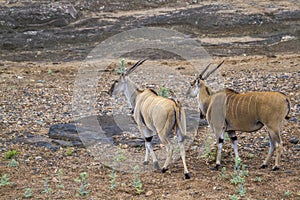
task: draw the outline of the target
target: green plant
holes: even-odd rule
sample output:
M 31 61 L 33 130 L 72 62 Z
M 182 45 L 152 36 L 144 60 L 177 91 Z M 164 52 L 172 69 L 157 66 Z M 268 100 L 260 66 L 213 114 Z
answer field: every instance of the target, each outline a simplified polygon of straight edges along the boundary
M 126 61 L 123 57 L 123 60 L 122 58 L 119 64 L 119 68 L 116 72 L 118 73 L 116 74 L 122 74 L 126 69 Z
M 241 196 L 245 196 L 246 192 L 246 188 L 244 187 L 245 177 L 249 175 L 249 173 L 245 170 L 246 166 L 247 165 L 242 164 L 241 160 L 238 156 L 235 160 L 235 163 L 234 172 L 230 181 L 233 184 L 237 185 L 237 189 L 236 192 Z
M 66 156 L 71 156 L 73 153 L 73 149 L 69 147 L 68 147 L 65 152 Z
M 238 188 L 236 192 L 241 196 L 245 196 L 246 192 L 246 187 L 245 189 L 243 184 L 239 184 Z
M 232 179 L 230 181 L 231 183 L 236 185 L 242 183 L 240 184 L 244 183 L 245 180 L 244 177 L 245 176 L 243 170 L 240 169 L 241 165 L 241 160 L 238 156 L 236 159 L 235 157 L 235 165 L 234 172 L 232 176 Z
M 261 182 L 262 180 L 262 178 L 261 177 L 257 177 L 254 179 L 258 182 Z
M 45 179 L 45 189 L 41 192 L 44 193 L 49 193 L 53 190 L 49 187 L 48 179 Z
M 224 141 L 229 141 L 230 139 L 227 133 L 225 133 L 224 136 Z
M 116 179 L 117 175 L 115 171 L 116 170 L 112 170 L 109 176 L 110 178 L 110 182 L 111 186 L 110 184 L 110 189 L 114 189 L 118 186 L 117 185 Z
M 204 150 L 204 154 L 201 156 L 204 158 L 209 159 L 207 160 L 214 159 L 216 158 L 216 153 L 215 151 L 211 151 L 211 147 L 212 139 L 208 133 L 205 138 Z
M 127 184 L 124 182 L 122 182 L 121 185 L 122 187 L 126 187 Z
M 226 167 L 222 167 L 221 173 L 222 171 L 221 175 L 223 179 L 224 178 L 227 179 L 228 177 L 228 175 L 226 173 Z
M 239 200 L 240 198 L 238 196 L 234 195 L 230 195 L 229 198 L 231 200 Z
M 11 160 L 8 165 L 10 167 L 18 167 L 19 165 L 19 164 L 15 159 L 11 159 Z
M 170 90 L 164 87 L 161 87 L 159 91 L 158 90 L 158 95 L 163 97 L 168 98 L 170 95 Z
M 123 151 L 118 150 L 117 154 L 113 157 L 114 162 L 117 162 L 118 163 L 126 160 L 126 158 L 122 152 Z
M 58 172 L 57 176 L 58 174 L 58 183 L 57 187 L 60 188 L 64 188 L 64 184 L 62 182 L 63 170 L 61 169 L 59 169 Z
M 49 69 L 47 73 L 50 75 L 53 73 L 51 69 Z
M 33 194 L 31 188 L 26 188 L 25 191 L 24 196 L 25 198 L 29 198 L 33 197 Z
M 138 170 L 139 172 L 139 167 L 137 164 L 134 168 L 135 171 L 134 176 L 134 180 L 133 185 L 135 189 L 136 193 L 137 194 L 139 195 L 143 193 L 144 192 L 143 185 L 139 177 Z
M 86 172 L 82 172 L 81 174 L 80 172 L 80 178 L 82 179 L 77 178 L 79 179 L 75 179 L 75 183 L 76 182 L 81 184 L 80 190 L 79 188 L 78 192 L 77 196 L 84 196 L 89 194 L 90 192 L 90 190 L 87 190 L 88 184 L 87 185 L 87 180 L 88 174 Z
M 10 182 L 8 182 L 9 178 L 8 179 L 7 174 L 3 174 L 1 178 L 0 185 L 1 186 L 5 186 L 10 184 Z
M 254 157 L 254 154 L 250 153 L 249 153 L 247 157 L 251 159 L 252 158 Z
M 11 150 L 7 152 L 6 152 L 4 156 L 5 159 L 7 160 L 15 157 L 15 156 L 19 154 L 19 151 L 15 150 Z
M 291 192 L 289 191 L 285 191 L 284 193 L 284 197 L 285 196 L 287 197 L 291 195 Z

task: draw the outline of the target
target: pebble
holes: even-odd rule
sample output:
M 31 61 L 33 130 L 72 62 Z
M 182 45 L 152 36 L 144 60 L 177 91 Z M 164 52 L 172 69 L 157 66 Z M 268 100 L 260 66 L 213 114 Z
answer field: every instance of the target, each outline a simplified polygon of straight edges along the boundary
M 298 144 L 299 140 L 298 138 L 291 138 L 289 142 L 293 144 Z
M 297 150 L 300 150 L 300 144 L 298 144 L 293 147 Z
M 40 156 L 36 156 L 38 157 L 35 157 L 36 162 L 37 161 L 42 159 L 42 157 Z
M 149 190 L 151 191 L 147 191 L 145 195 L 147 197 L 151 196 L 152 194 L 153 196 L 153 191 Z

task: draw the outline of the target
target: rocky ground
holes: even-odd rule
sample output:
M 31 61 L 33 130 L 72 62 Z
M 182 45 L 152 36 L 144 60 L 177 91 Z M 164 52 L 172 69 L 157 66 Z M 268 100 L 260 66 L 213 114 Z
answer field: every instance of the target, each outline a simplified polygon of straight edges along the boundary
M 237 1 L 132 1 L 119 1 L 103 3 L 96 1 L 57 2 L 47 1 L 2 1 L 0 16 L 1 45 L 0 80 L 1 89 L 0 98 L 1 155 L 0 170 L 1 178 L 0 187 L 1 199 L 20 199 L 24 198 L 45 199 L 143 199 L 235 199 L 300 199 L 300 144 L 299 119 L 300 101 L 299 78 L 300 74 L 299 37 L 299 6 L 297 1 L 261 2 L 252 1 L 245 3 Z M 202 120 L 201 126 L 189 126 L 188 130 L 195 133 L 192 143 L 187 146 L 187 162 L 192 178 L 188 180 L 183 180 L 183 167 L 180 160 L 175 160 L 165 174 L 150 170 L 136 169 L 120 171 L 120 163 L 126 163 L 123 157 L 112 157 L 119 165 L 113 169 L 110 163 L 104 163 L 94 149 L 84 147 L 77 138 L 72 141 L 64 141 L 65 138 L 54 138 L 48 131 L 55 124 L 64 124 L 75 122 L 77 116 L 73 112 L 75 84 L 88 52 L 108 37 L 132 28 L 151 26 L 168 28 L 183 32 L 187 37 L 200 41 L 211 55 L 214 65 L 225 59 L 224 66 L 207 81 L 216 88 L 216 80 L 222 86 L 229 87 L 239 92 L 252 91 L 281 91 L 291 99 L 290 119 L 284 122 L 282 132 L 284 147 L 280 171 L 270 171 L 274 158 L 267 169 L 258 169 L 267 154 L 269 142 L 266 129 L 251 133 L 238 133 L 240 155 L 245 168 L 240 176 L 245 179 L 242 184 L 234 184 L 234 154 L 229 141 L 225 141 L 223 157 L 223 170 L 215 172 L 210 169 L 214 164 L 213 152 L 209 152 L 212 142 L 208 128 Z M 102 76 L 98 79 L 95 99 L 96 103 L 94 115 L 108 128 L 104 131 L 118 133 L 107 135 L 116 142 L 118 152 L 143 158 L 144 150 L 139 135 L 131 121 L 130 110 L 121 97 L 115 99 L 106 94 L 111 84 L 118 76 L 116 72 L 120 59 L 118 58 L 104 70 L 99 72 Z M 170 89 L 172 95 L 178 96 L 191 114 L 189 119 L 195 120 L 196 104 L 195 100 L 184 97 L 188 82 L 194 78 L 195 71 L 190 68 L 190 63 L 167 53 L 150 50 L 137 55 L 128 55 L 128 64 L 146 56 L 152 58 L 131 76 L 142 87 L 150 87 L 159 92 L 162 86 Z M 120 123 L 113 125 L 112 116 L 124 115 L 121 121 L 128 120 L 129 126 L 117 129 Z M 162 163 L 164 147 L 156 140 L 155 149 Z M 180 81 L 174 78 L 173 72 L 182 75 Z M 9 156 L 16 149 L 18 154 Z

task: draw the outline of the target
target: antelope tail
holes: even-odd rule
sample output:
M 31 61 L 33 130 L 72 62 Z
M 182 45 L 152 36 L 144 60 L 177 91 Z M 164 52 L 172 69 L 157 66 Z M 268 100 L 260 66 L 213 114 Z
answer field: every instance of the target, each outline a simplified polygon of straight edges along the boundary
M 187 138 L 186 131 L 186 118 L 184 109 L 181 105 L 179 101 L 175 101 L 177 106 L 176 106 L 175 110 L 176 124 L 178 126 L 175 126 L 179 129 L 181 137 L 182 137 L 182 142 Z
M 287 109 L 288 107 L 287 113 L 285 117 L 286 120 L 290 119 L 290 116 L 288 116 L 291 108 L 291 104 L 289 99 L 287 98 L 286 97 Z

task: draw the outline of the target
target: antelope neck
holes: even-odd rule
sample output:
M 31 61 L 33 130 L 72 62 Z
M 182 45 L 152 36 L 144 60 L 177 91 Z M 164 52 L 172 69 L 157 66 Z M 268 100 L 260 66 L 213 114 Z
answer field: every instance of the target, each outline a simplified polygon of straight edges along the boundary
M 136 98 L 139 92 L 139 90 L 135 83 L 133 82 L 128 78 L 127 81 L 125 88 L 125 92 L 124 93 L 132 108 L 134 108 L 136 103 Z
M 201 106 L 203 109 L 204 114 L 208 113 L 207 112 L 208 106 L 211 99 L 211 95 L 209 94 L 207 86 L 203 86 L 205 87 L 201 87 L 199 90 L 198 97 L 202 105 Z

